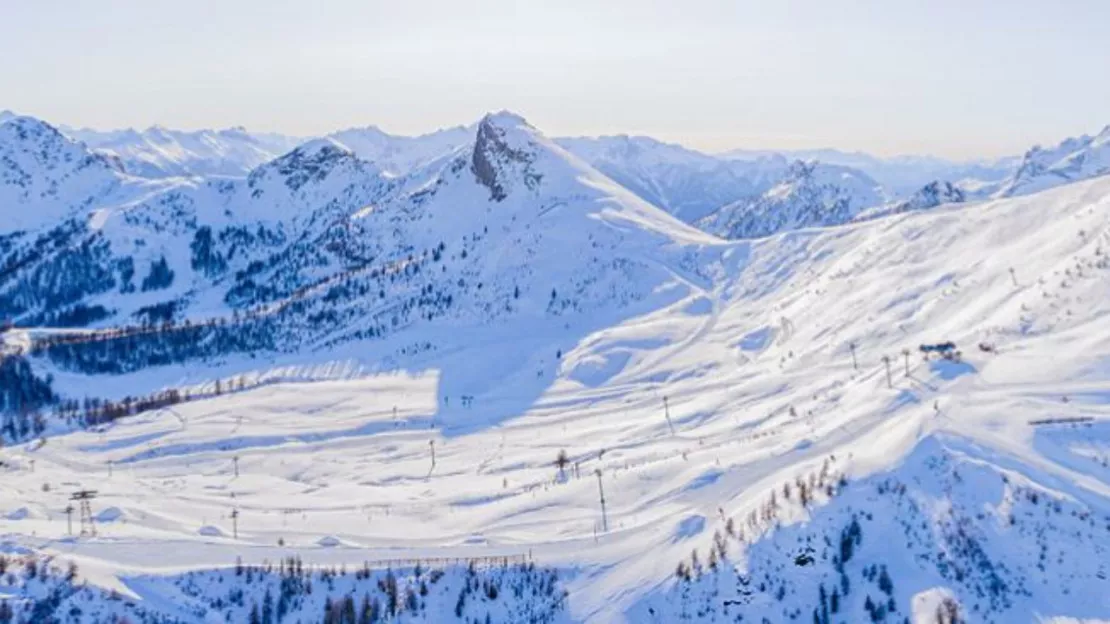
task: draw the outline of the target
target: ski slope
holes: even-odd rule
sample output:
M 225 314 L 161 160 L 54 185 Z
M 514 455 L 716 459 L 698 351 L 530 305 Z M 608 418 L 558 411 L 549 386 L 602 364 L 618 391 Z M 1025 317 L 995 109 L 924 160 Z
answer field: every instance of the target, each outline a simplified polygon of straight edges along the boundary
M 933 496 L 929 458 L 955 452 L 969 465 L 1010 479 L 1098 518 L 1110 513 L 1110 431 L 1108 415 L 1110 180 L 1102 177 L 1027 196 L 905 214 L 836 228 L 800 230 L 750 242 L 704 242 L 697 273 L 666 255 L 657 260 L 672 293 L 635 313 L 486 323 L 420 328 L 372 343 L 349 343 L 333 351 L 283 356 L 272 361 L 230 360 L 227 372 L 325 368 L 331 362 L 352 374 L 278 382 L 123 420 L 104 430 L 73 433 L 0 450 L 0 542 L 77 560 L 90 581 L 144 597 L 126 578 L 272 559 L 295 552 L 314 564 L 430 557 L 525 555 L 563 571 L 572 618 L 589 622 L 645 621 L 677 605 L 675 567 L 695 549 L 708 552 L 715 532 L 759 509 L 782 484 L 824 469 L 843 479 L 843 496 L 818 495 L 810 506 L 789 509 L 733 547 L 727 565 L 757 575 L 777 543 L 796 532 L 824 530 L 847 500 L 889 532 L 904 512 L 861 493 L 873 480 L 896 479 Z M 968 621 L 1036 621 L 1049 618 L 1110 617 L 1110 603 L 1095 593 L 1099 539 L 1064 533 L 1079 601 L 1036 586 L 1020 602 Z M 913 557 L 896 570 L 901 613 L 918 603 L 926 619 L 942 593 L 972 603 L 967 587 L 953 581 L 938 589 Z M 64 508 L 71 490 L 97 489 L 98 538 L 68 538 Z M 952 340 L 963 350 L 963 363 L 922 361 L 917 345 Z M 139 372 L 107 382 L 126 386 L 191 378 L 188 369 Z M 1001 526 L 997 558 L 1019 563 L 1022 536 Z M 440 348 L 382 367 L 383 358 L 420 339 Z M 779 622 L 789 598 L 749 603 L 746 608 Z M 961 491 L 973 509 L 996 505 L 993 489 Z M 1092 418 L 1084 427 L 1029 424 L 1040 419 Z M 716 609 L 688 615 L 696 621 L 733 621 Z M 554 462 L 561 449 L 570 460 L 562 475 Z M 875 556 L 898 556 L 897 538 Z M 231 510 L 238 510 L 238 537 L 232 535 Z M 979 352 L 978 342 L 991 342 L 997 353 Z M 605 517 L 599 506 L 599 483 L 604 489 Z

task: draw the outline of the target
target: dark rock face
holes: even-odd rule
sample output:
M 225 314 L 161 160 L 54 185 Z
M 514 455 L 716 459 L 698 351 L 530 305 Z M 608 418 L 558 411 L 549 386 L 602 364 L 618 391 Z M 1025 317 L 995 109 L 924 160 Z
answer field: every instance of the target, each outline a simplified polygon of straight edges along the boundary
M 516 163 L 527 165 L 531 163 L 531 156 L 526 152 L 512 148 L 504 139 L 504 131 L 493 124 L 488 117 L 480 121 L 472 158 L 472 170 L 478 182 L 490 190 L 491 200 L 500 202 L 508 196 L 500 175 L 505 165 Z
M 966 199 L 965 192 L 946 181 L 934 181 L 921 189 L 916 196 L 920 208 L 930 208 L 949 203 L 963 203 Z
M 335 145 L 320 143 L 321 144 L 302 146 L 255 170 L 248 177 L 248 184 L 254 188 L 266 174 L 272 171 L 283 180 L 290 191 L 296 191 L 310 183 L 320 183 L 330 175 L 333 170 L 345 163 L 357 169 L 357 157 Z
M 896 205 L 889 210 L 875 215 L 890 214 L 895 214 L 913 211 L 928 210 L 945 204 L 964 203 L 967 195 L 959 188 L 946 181 L 934 181 L 921 188 L 908 199 Z

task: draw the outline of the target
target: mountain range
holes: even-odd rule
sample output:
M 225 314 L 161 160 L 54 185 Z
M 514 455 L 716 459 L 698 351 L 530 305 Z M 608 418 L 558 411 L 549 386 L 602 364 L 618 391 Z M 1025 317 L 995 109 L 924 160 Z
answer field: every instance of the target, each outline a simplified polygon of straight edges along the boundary
M 547 138 L 515 114 L 498 113 L 471 124 L 416 137 L 394 137 L 371 125 L 305 141 L 238 130 L 185 132 L 156 129 L 102 133 L 61 129 L 39 120 L 6 113 L 0 120 L 0 189 L 6 216 L 0 229 L 6 266 L 0 286 L 0 315 L 20 321 L 161 321 L 297 300 L 296 308 L 366 325 L 348 332 L 383 332 L 416 317 L 440 314 L 493 315 L 536 305 L 520 295 L 546 289 L 533 267 L 546 254 L 578 250 L 543 271 L 554 295 L 543 307 L 589 307 L 591 301 L 642 299 L 657 286 L 620 276 L 654 264 L 646 260 L 614 256 L 641 246 L 612 234 L 628 228 L 594 227 L 615 220 L 636 223 L 637 240 L 703 241 L 759 238 L 802 228 L 823 227 L 983 198 L 983 187 L 996 184 L 995 197 L 1012 196 L 1107 173 L 1110 131 L 1028 151 L 1007 178 L 980 180 L 969 189 L 947 180 L 923 181 L 912 193 L 900 194 L 863 172 L 883 161 L 862 155 L 819 154 L 839 163 L 794 159 L 778 154 L 712 156 L 644 137 Z M 338 305 L 373 288 L 385 293 L 383 266 L 403 266 L 404 288 L 389 274 L 390 283 L 410 297 L 399 314 L 395 306 Z M 438 268 L 452 276 L 448 283 L 413 273 L 430 257 L 451 259 Z M 511 240 L 514 254 L 472 254 L 480 247 L 503 248 Z M 920 175 L 936 173 L 941 160 L 921 159 Z M 903 175 L 918 161 L 895 160 Z M 59 286 L 76 275 L 87 276 L 72 288 Z M 331 297 L 325 307 L 313 297 Z
M 954 186 L 968 199 L 1011 196 L 1105 173 L 1107 130 L 1098 135 L 1066 139 L 1053 148 L 1036 147 L 1023 155 L 989 161 L 957 162 L 923 155 L 881 158 L 858 152 L 843 152 L 831 149 L 798 151 L 733 150 L 715 156 L 641 136 L 557 138 L 556 143 L 642 199 L 688 223 L 698 225 L 719 236 L 742 237 L 765 235 L 778 230 L 761 215 L 766 211 L 794 214 L 781 226 L 830 224 L 828 219 L 851 220 L 857 214 L 883 214 L 935 184 Z M 145 130 L 100 131 L 63 127 L 57 129 L 120 166 L 128 175 L 151 179 L 197 176 L 243 177 L 260 165 L 294 149 L 309 139 L 270 133 L 251 133 L 240 127 L 221 130 L 178 131 L 155 126 Z M 327 136 L 393 178 L 404 176 L 466 143 L 476 130 L 472 123 L 413 137 L 392 135 L 375 126 L 342 130 Z M 764 222 L 760 227 L 744 226 L 745 221 Z M 3 112 L 0 119 L 17 117 L 13 113 Z
M 89 149 L 45 123 L 20 116 L 0 125 L 6 214 L 2 236 L 5 269 L 0 284 L 0 314 L 23 324 L 72 324 L 74 320 L 155 322 L 279 305 L 286 313 L 330 318 L 351 335 L 378 335 L 419 320 L 441 315 L 494 318 L 523 310 L 541 314 L 619 301 L 626 303 L 652 295 L 658 284 L 631 275 L 655 273 L 659 254 L 681 254 L 684 246 L 714 239 L 657 209 L 594 170 L 513 114 L 501 113 L 480 119 L 464 142 L 401 173 L 379 167 L 333 137 L 311 140 L 239 177 L 220 175 L 146 178 L 127 174 L 114 153 Z M 416 152 L 388 149 L 398 161 L 423 159 L 419 140 Z
M 355 621 L 355 600 L 405 621 L 668 622 L 1061 622 L 1106 619 L 1106 535 L 1110 528 L 1110 413 L 1106 413 L 1110 199 L 1107 130 L 992 164 L 822 154 L 706 154 L 643 137 L 549 138 L 517 114 L 501 110 L 468 124 L 416 137 L 394 137 L 373 126 L 302 139 L 229 131 L 90 132 L 13 114 L 0 114 L 0 320 L 0 566 L 0 614 L 14 621 L 198 622 L 269 620 Z M 95 489 L 95 515 L 73 536 L 71 495 Z M 81 572 L 52 571 L 50 562 L 79 561 Z
M 815 161 L 859 170 L 876 180 L 893 196 L 904 196 L 917 190 L 929 180 L 942 180 L 961 185 L 980 187 L 999 183 L 1015 172 L 1020 159 L 1019 155 L 990 160 L 968 161 L 956 161 L 930 156 L 899 156 L 883 158 L 860 152 L 848 152 L 832 149 L 774 151 L 737 149 L 721 153 L 719 157 L 736 160 L 753 160 L 775 155 L 780 155 L 794 160 Z

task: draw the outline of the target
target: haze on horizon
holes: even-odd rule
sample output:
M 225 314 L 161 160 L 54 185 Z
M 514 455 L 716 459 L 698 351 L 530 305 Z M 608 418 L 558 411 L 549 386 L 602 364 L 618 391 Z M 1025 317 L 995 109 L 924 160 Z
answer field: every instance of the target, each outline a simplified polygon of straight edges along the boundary
M 683 3 L 632 0 L 539 2 L 425 0 L 414 2 L 332 0 L 310 10 L 302 3 L 255 0 L 173 3 L 109 0 L 91 4 L 48 0 L 35 3 L 8 3 L 0 25 L 0 106 L 56 123 L 104 129 L 161 125 L 186 129 L 243 125 L 253 130 L 313 136 L 352 126 L 376 125 L 398 134 L 416 134 L 475 120 L 488 110 L 513 109 L 549 135 L 644 134 L 709 152 L 731 149 L 804 149 L 830 147 L 881 154 L 929 153 L 955 158 L 993 157 L 1020 153 L 1035 143 L 1052 144 L 1068 136 L 1096 132 L 1110 122 L 1110 82 L 1101 79 L 1110 55 L 1110 3 L 1094 0 L 992 2 L 988 0 L 862 0 L 851 4 L 809 0 L 693 0 Z

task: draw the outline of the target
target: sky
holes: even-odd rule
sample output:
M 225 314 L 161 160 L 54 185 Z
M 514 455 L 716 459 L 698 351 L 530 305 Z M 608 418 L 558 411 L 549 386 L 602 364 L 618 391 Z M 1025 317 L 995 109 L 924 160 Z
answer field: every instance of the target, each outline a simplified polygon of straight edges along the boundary
M 272 0 L 35 0 L 0 0 L 0 106 L 61 124 L 99 128 L 166 126 L 188 129 L 236 126 L 308 136 L 354 126 L 376 125 L 393 133 L 412 134 L 474 121 L 489 110 L 512 109 L 549 135 L 646 134 L 706 151 L 833 147 L 881 154 L 928 153 L 955 158 L 992 157 L 1020 153 L 1033 144 L 1054 144 L 1064 137 L 1097 132 L 1110 122 L 1110 35 L 1110 3 L 1105 0 L 555 0 L 319 0 L 315 2 Z

